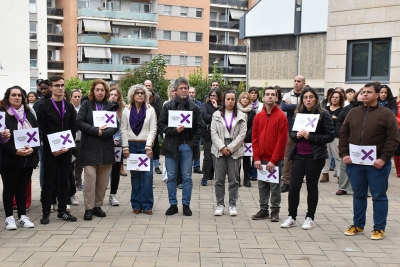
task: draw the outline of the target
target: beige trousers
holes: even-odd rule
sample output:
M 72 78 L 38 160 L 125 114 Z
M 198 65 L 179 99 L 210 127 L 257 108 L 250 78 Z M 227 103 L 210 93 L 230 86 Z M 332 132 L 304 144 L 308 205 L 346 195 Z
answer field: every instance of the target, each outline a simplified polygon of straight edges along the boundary
M 83 192 L 85 208 L 87 210 L 92 209 L 95 207 L 101 207 L 105 196 L 106 190 L 110 178 L 110 174 L 112 167 L 111 163 L 108 165 L 104 165 L 84 166 L 84 185 Z

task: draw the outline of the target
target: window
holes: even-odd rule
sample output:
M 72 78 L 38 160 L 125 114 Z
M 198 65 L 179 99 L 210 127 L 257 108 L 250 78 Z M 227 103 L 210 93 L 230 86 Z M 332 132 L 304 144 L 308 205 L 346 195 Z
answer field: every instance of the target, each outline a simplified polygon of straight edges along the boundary
M 78 1 L 77 7 L 79 8 L 77 9 L 82 8 L 89 8 L 89 1 Z
M 202 33 L 196 33 L 196 42 L 202 42 Z
M 37 11 L 36 0 L 29 0 L 29 13 L 37 13 Z
M 203 9 L 196 9 L 196 16 L 197 18 L 201 18 L 202 17 Z
M 142 64 L 148 62 L 152 61 L 151 60 L 151 55 L 147 54 L 149 55 L 141 55 L 141 62 Z
M 150 13 L 151 11 L 151 5 L 147 4 L 131 3 L 130 6 L 130 10 L 133 12 Z
M 250 46 L 251 51 L 256 51 L 277 50 L 295 50 L 296 48 L 296 36 L 289 35 L 287 36 L 277 36 L 259 37 L 253 38 L 251 41 L 251 48 Z
M 163 34 L 163 39 L 166 40 L 171 40 L 171 31 L 164 31 Z
M 229 37 L 229 45 L 235 45 L 235 37 Z
M 141 39 L 151 39 L 151 31 L 149 30 L 141 29 Z
M 166 15 L 171 15 L 172 6 L 170 5 L 164 5 L 164 9 L 163 14 Z
M 188 7 L 181 7 L 180 17 L 181 16 L 187 16 L 188 14 Z
M 30 80 L 30 92 L 35 92 L 36 94 L 37 89 L 36 84 L 36 80 L 39 78 L 35 77 L 36 78 L 31 77 Z
M 180 64 L 181 66 L 185 66 L 186 64 L 186 56 L 180 56 Z
M 30 68 L 37 68 L 37 50 L 30 50 Z
M 52 6 L 52 0 L 47 0 L 47 7 L 51 8 Z
M 30 24 L 30 39 L 32 39 L 36 40 L 37 38 L 37 23 L 35 22 L 29 22 Z
M 170 65 L 171 57 L 170 55 L 165 55 L 163 56 L 165 63 L 166 61 L 166 65 Z
M 183 41 L 187 41 L 188 39 L 188 33 L 186 32 L 180 32 L 180 40 Z
M 195 57 L 195 66 L 201 66 L 202 64 L 202 57 Z
M 374 40 L 350 41 L 348 43 L 347 52 L 346 81 L 360 81 L 360 82 L 377 80 L 382 81 L 389 81 L 390 65 L 391 39 L 372 39 Z

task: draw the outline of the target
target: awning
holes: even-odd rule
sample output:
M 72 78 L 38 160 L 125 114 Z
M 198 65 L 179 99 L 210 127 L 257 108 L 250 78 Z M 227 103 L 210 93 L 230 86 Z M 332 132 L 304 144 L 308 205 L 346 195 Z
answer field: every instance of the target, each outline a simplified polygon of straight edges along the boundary
M 112 25 L 130 26 L 143 27 L 154 27 L 157 25 L 154 23 L 144 23 L 134 22 L 118 21 L 112 21 Z
M 239 10 L 231 9 L 229 10 L 230 12 L 231 18 L 234 19 L 235 19 L 239 20 L 241 16 L 242 17 L 245 13 L 245 11 Z
M 109 79 L 111 78 L 109 74 L 84 74 L 84 78 L 87 79 Z
M 105 59 L 103 58 L 111 59 L 111 52 L 110 48 L 92 47 L 84 47 L 84 51 L 86 59 L 87 58 L 96 58 Z
M 91 32 L 104 32 L 111 33 L 111 26 L 110 21 L 95 20 L 91 20 L 85 19 L 83 20 L 85 32 L 86 31 Z
M 246 65 L 246 56 L 229 55 L 228 54 L 230 64 L 235 65 Z

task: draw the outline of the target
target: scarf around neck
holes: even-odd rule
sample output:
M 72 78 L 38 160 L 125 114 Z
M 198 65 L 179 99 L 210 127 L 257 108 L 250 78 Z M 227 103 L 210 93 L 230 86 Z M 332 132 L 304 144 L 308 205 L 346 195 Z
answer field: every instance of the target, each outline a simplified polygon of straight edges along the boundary
M 237 109 L 241 111 L 242 112 L 247 113 L 251 111 L 252 109 L 252 105 L 250 104 L 245 107 L 244 108 L 240 102 L 237 102 Z
M 183 110 L 184 112 L 185 108 L 185 105 L 189 103 L 189 97 L 184 98 L 186 99 L 181 99 L 176 95 L 174 99 L 174 101 L 178 103 L 178 109 L 176 110 Z
M 19 118 L 17 118 L 14 114 L 10 107 L 10 106 L 6 108 L 7 113 L 11 116 L 15 117 L 18 122 L 18 130 L 24 129 L 28 129 L 32 128 L 31 124 L 29 122 L 26 118 L 26 115 L 24 116 L 25 111 L 24 106 L 25 105 L 21 105 L 20 108 L 19 108 L 15 110 Z
M 135 104 L 132 104 L 130 113 L 129 122 L 131 128 L 134 134 L 137 136 L 139 135 L 143 127 L 145 118 L 146 118 L 146 103 L 144 102 L 141 107 L 139 111 L 140 112 L 136 112 L 136 108 Z

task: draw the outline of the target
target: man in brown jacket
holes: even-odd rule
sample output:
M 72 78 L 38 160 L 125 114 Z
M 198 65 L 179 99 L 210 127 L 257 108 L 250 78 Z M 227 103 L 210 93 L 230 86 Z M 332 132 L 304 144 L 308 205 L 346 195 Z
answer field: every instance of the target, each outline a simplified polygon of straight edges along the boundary
M 366 220 L 367 198 L 367 192 L 369 186 L 373 201 L 373 216 L 374 224 L 371 239 L 377 240 L 384 238 L 388 209 L 388 200 L 386 192 L 388 187 L 388 179 L 391 168 L 391 159 L 400 141 L 400 137 L 398 128 L 396 118 L 391 110 L 385 107 L 379 106 L 377 100 L 379 96 L 380 89 L 380 85 L 376 83 L 367 83 L 364 87 L 361 92 L 364 101 L 364 105 L 353 109 L 349 112 L 342 126 L 339 136 L 339 153 L 342 158 L 344 163 L 347 164 L 346 171 L 350 180 L 354 192 L 353 197 L 353 224 L 343 234 L 350 236 L 363 232 Z

